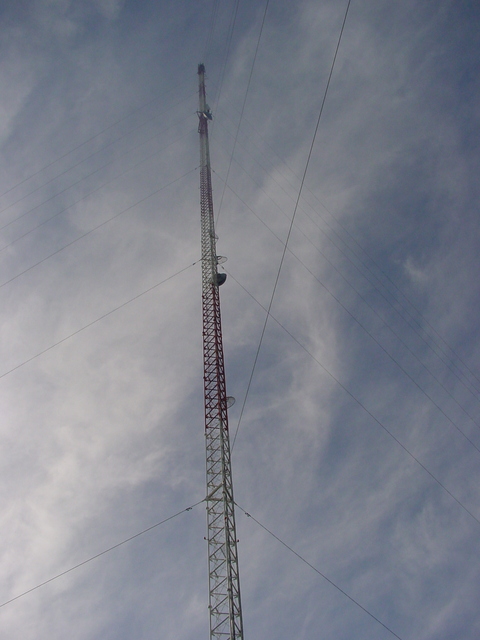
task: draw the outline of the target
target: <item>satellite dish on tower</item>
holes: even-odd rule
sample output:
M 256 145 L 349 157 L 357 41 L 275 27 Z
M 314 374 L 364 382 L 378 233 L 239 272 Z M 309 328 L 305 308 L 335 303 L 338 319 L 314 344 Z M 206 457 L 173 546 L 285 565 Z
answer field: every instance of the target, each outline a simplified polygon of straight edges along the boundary
M 227 408 L 228 408 L 232 407 L 235 403 L 236 401 L 234 397 L 232 396 L 228 396 L 226 400 L 227 402 Z
M 227 258 L 223 256 L 216 256 L 218 266 L 219 265 L 224 264 L 227 260 Z

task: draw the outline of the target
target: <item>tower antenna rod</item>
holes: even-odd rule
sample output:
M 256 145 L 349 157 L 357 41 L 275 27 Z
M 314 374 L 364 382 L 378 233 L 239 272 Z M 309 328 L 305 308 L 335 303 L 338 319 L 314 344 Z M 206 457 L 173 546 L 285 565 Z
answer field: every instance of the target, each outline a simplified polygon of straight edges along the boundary
M 208 133 L 208 122 L 213 118 L 206 102 L 205 83 L 205 67 L 202 63 L 198 67 L 199 89 L 199 102 L 200 176 L 202 283 L 203 345 L 204 373 L 204 396 L 205 414 L 207 510 L 210 633 L 210 640 L 243 640 L 243 630 L 235 518 L 228 419 L 228 401 L 226 389 L 220 307 L 219 288 L 225 281 L 226 273 L 218 273 L 219 258 L 216 253 L 216 242 Z

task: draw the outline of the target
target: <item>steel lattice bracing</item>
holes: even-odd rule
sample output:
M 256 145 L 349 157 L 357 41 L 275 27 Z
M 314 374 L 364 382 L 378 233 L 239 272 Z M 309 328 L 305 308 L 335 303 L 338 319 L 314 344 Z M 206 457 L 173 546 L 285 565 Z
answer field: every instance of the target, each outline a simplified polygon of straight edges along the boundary
M 210 638 L 215 639 L 243 640 L 243 632 L 233 492 L 231 466 L 227 403 L 221 322 L 216 246 L 208 136 L 208 120 L 212 118 L 205 99 L 204 66 L 199 64 L 199 124 L 201 164 L 200 169 L 202 267 L 202 293 L 205 417 L 206 456 L 209 587 Z

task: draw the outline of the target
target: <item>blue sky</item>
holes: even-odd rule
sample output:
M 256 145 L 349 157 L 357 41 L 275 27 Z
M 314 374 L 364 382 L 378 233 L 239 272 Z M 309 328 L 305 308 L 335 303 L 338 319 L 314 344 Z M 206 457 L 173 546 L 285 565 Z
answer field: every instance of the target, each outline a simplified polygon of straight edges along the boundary
M 236 431 L 333 58 L 347 3 L 270 0 L 260 41 L 264 4 L 240 1 L 231 39 L 235 2 L 33 1 L 2 3 L 0 50 L 1 378 L 1 604 L 204 498 L 204 466 L 200 273 L 200 243 L 196 64 L 206 62 L 208 102 L 212 108 L 211 151 L 219 253 L 227 257 L 228 282 L 221 289 L 228 392 L 238 400 L 230 412 L 231 430 Z M 471 2 L 353 2 L 351 6 L 263 341 L 233 450 L 235 496 L 240 505 L 403 640 L 476 640 L 480 632 L 478 609 L 480 394 L 478 334 L 479 298 L 478 10 Z M 0 636 L 14 640 L 189 639 L 208 636 L 208 595 L 204 504 L 0 608 Z M 245 637 L 381 640 L 395 636 L 240 511 L 237 515 Z

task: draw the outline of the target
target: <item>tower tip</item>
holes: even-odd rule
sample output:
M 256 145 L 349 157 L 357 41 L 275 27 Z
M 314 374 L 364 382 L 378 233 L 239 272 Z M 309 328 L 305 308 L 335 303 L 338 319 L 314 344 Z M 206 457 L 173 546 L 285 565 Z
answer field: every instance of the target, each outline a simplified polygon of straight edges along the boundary
M 203 63 L 200 63 L 198 66 L 198 74 L 204 73 L 205 71 L 205 67 Z

